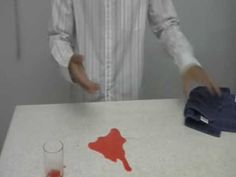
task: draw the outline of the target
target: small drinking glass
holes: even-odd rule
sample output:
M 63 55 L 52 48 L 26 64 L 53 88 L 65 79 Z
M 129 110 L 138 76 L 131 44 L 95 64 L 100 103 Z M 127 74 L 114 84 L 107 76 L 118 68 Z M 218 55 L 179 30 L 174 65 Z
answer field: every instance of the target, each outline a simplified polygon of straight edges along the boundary
M 48 141 L 43 145 L 44 157 L 44 163 L 45 173 L 46 177 L 63 177 L 64 161 L 63 163 L 64 158 L 63 147 L 63 143 L 60 141 L 52 140 L 54 141 Z

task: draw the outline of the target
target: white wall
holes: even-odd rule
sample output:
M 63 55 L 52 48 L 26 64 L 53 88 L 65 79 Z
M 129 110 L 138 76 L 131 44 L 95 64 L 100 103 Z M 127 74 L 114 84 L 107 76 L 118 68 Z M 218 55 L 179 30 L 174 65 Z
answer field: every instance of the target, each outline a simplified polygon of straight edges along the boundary
M 51 103 L 70 102 L 70 86 L 59 76 L 56 64 L 49 56 L 47 37 L 47 24 L 50 7 L 49 6 L 49 1 L 29 0 L 18 0 L 20 7 L 21 45 L 22 56 L 20 61 L 16 59 L 13 5 L 13 0 L 8 1 L 0 1 L 0 101 L 0 150 L 8 128 L 15 105 L 20 104 L 36 104 Z M 231 87 L 233 91 L 236 91 L 236 72 L 235 68 L 236 50 L 236 12 L 233 11 L 236 6 L 235 0 L 174 0 L 177 10 L 182 22 L 182 29 L 195 47 L 196 55 L 207 70 L 219 84 Z M 181 81 L 176 67 L 160 45 L 159 41 L 154 36 L 148 28 L 145 49 L 145 68 L 142 98 L 155 98 L 180 97 L 182 93 L 181 86 Z

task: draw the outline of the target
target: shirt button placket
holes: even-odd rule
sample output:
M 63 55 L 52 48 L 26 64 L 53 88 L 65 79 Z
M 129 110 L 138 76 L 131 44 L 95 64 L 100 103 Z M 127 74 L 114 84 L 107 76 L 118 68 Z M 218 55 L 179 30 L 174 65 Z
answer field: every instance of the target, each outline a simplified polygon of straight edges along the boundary
M 106 39 L 106 51 L 105 72 L 105 99 L 106 101 L 110 101 L 111 97 L 110 91 L 111 85 L 111 51 L 112 40 L 111 35 L 112 31 L 111 24 L 111 12 L 112 14 L 111 7 L 111 0 L 107 0 L 105 1 L 106 5 L 106 29 L 105 33 Z

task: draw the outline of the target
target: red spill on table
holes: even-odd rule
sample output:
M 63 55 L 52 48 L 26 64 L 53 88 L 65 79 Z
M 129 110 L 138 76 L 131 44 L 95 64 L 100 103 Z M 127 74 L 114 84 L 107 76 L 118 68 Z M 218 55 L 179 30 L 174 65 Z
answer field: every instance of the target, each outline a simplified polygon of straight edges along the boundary
M 61 177 L 60 171 L 58 170 L 50 170 L 47 175 L 47 177 Z
M 121 160 L 126 171 L 130 171 L 132 170 L 128 163 L 128 162 L 125 156 L 125 152 L 123 148 L 123 145 L 126 141 L 126 139 L 122 137 L 119 131 L 120 130 L 113 128 L 115 129 L 111 129 L 110 133 L 106 136 L 102 137 L 98 137 L 97 141 L 93 142 L 92 142 L 88 144 L 89 148 L 100 153 L 104 155 L 104 157 L 113 161 L 114 163 L 115 161 L 116 163 L 117 159 Z

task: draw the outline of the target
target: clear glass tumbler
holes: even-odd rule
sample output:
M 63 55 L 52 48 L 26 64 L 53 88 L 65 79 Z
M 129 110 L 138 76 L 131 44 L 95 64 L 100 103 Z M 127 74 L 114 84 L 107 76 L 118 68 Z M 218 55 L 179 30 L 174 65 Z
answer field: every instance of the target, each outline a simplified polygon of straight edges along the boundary
M 47 141 L 43 146 L 44 156 L 44 160 L 45 176 L 48 177 L 63 177 L 64 162 L 63 143 L 60 141 L 52 140 L 54 141 Z

